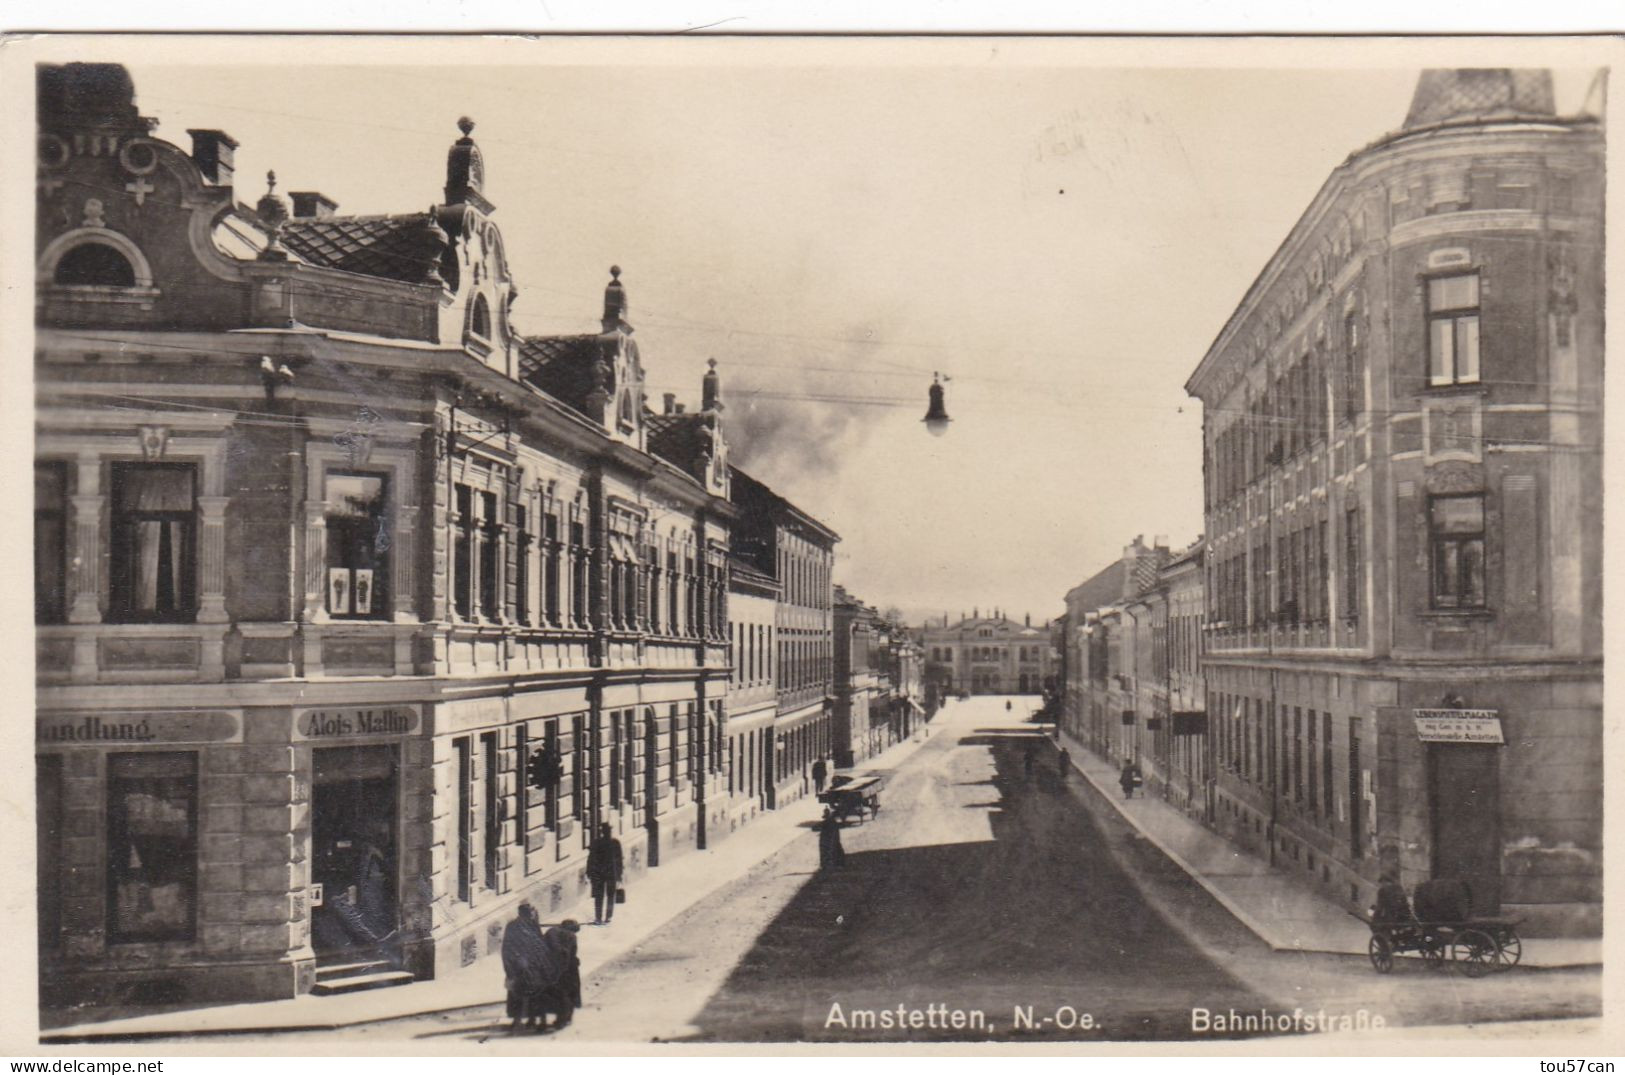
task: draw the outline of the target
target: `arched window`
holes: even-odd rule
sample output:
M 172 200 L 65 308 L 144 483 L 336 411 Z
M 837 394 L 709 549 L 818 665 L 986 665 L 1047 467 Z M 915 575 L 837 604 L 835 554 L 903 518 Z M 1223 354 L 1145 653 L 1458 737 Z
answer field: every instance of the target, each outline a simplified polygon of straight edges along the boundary
M 114 287 L 129 288 L 136 285 L 135 271 L 129 260 L 112 246 L 99 242 L 84 242 L 65 253 L 57 263 L 53 279 L 58 285 Z
M 474 336 L 488 340 L 492 338 L 491 322 L 488 304 L 484 295 L 476 295 L 470 321 L 470 330 Z

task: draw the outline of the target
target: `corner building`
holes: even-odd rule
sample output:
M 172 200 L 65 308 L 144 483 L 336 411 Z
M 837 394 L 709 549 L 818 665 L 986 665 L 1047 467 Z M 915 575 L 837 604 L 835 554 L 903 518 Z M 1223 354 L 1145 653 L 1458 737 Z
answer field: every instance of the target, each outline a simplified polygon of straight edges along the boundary
M 1529 932 L 1594 933 L 1601 927 L 1601 410 L 1603 362 L 1603 139 L 1594 116 L 1556 116 L 1549 72 L 1532 70 L 1426 70 L 1401 129 L 1352 154 L 1329 178 L 1235 311 L 1186 385 L 1204 404 L 1207 607 L 1204 666 L 1215 782 L 1214 823 L 1244 844 L 1353 908 L 1370 903 L 1380 875 L 1391 870 L 1408 886 L 1432 876 L 1468 879 L 1476 910 L 1524 915 Z
M 422 978 L 493 956 L 519 899 L 549 915 L 582 893 L 588 834 L 605 822 L 621 837 L 633 874 L 698 844 L 727 817 L 729 467 L 716 372 L 704 378 L 699 411 L 658 417 L 644 405 L 644 366 L 615 269 L 597 333 L 526 338 L 508 318 L 516 293 L 470 121 L 449 150 L 443 200 L 424 212 L 348 217 L 317 191 L 238 200 L 229 135 L 193 129 L 190 151 L 154 137 L 123 67 L 72 63 L 39 71 L 35 520 L 39 945 L 46 1003 L 254 999 L 343 987 L 334 968 L 361 963 Z

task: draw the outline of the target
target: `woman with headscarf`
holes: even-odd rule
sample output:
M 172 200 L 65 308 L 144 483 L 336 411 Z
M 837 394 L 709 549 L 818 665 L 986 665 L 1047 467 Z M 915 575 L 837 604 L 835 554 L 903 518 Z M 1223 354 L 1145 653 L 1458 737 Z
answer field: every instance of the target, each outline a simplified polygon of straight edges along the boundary
M 536 1014 L 538 1028 L 546 1014 L 555 1014 L 554 1030 L 565 1027 L 572 1021 L 574 1010 L 582 1004 L 578 943 L 579 923 L 573 919 L 568 919 L 548 930 L 543 938 L 549 963 L 555 970 L 548 986 L 537 995 L 533 1009 Z

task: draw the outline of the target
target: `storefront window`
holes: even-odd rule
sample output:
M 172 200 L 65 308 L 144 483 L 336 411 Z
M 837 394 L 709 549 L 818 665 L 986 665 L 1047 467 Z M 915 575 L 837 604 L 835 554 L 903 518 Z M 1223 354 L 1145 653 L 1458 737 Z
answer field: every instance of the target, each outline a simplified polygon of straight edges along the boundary
M 60 623 L 65 614 L 66 494 L 66 471 L 62 463 L 35 464 L 34 574 L 36 623 Z
M 195 517 L 194 502 L 195 468 L 190 464 L 114 464 L 112 472 L 113 496 L 110 618 L 127 622 L 180 621 L 189 619 L 195 614 Z
M 385 477 L 378 475 L 329 472 L 325 479 L 327 554 L 327 608 L 330 616 L 350 618 L 380 618 L 388 615 L 388 552 L 391 540 L 387 525 Z
M 195 753 L 110 754 L 108 758 L 108 806 L 107 833 L 109 905 L 108 936 L 113 942 L 187 940 L 194 935 L 197 873 L 197 757 Z
M 61 842 L 63 837 L 62 814 L 62 755 L 36 755 L 36 827 L 37 903 L 39 942 L 43 948 L 54 948 L 59 944 L 61 928 Z

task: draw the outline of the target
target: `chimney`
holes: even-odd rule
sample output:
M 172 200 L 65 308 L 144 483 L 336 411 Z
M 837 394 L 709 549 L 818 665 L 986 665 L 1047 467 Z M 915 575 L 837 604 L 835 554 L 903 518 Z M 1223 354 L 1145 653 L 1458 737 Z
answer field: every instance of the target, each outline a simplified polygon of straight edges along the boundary
M 1166 549 L 1168 546 L 1168 535 L 1156 535 L 1153 540 L 1153 547 L 1159 549 Z
M 303 192 L 290 192 L 293 208 L 293 217 L 297 219 L 329 219 L 333 217 L 338 206 L 336 202 L 319 192 L 307 191 Z
M 199 169 L 207 183 L 214 186 L 229 187 L 233 186 L 234 162 L 234 152 L 239 143 L 223 131 L 212 129 L 187 129 L 193 140 L 192 159 Z
M 723 409 L 720 397 L 720 382 L 716 369 L 717 363 L 715 358 L 709 358 L 708 363 L 708 370 L 702 381 L 702 410 L 707 412 L 718 411 Z
M 668 392 L 663 395 L 663 414 L 670 415 L 676 413 L 676 394 L 672 392 Z
M 1025 626 L 1031 627 L 1031 617 L 1030 612 L 1025 614 Z
M 675 407 L 674 414 L 681 415 L 685 413 L 685 405 L 681 403 L 675 403 Z

